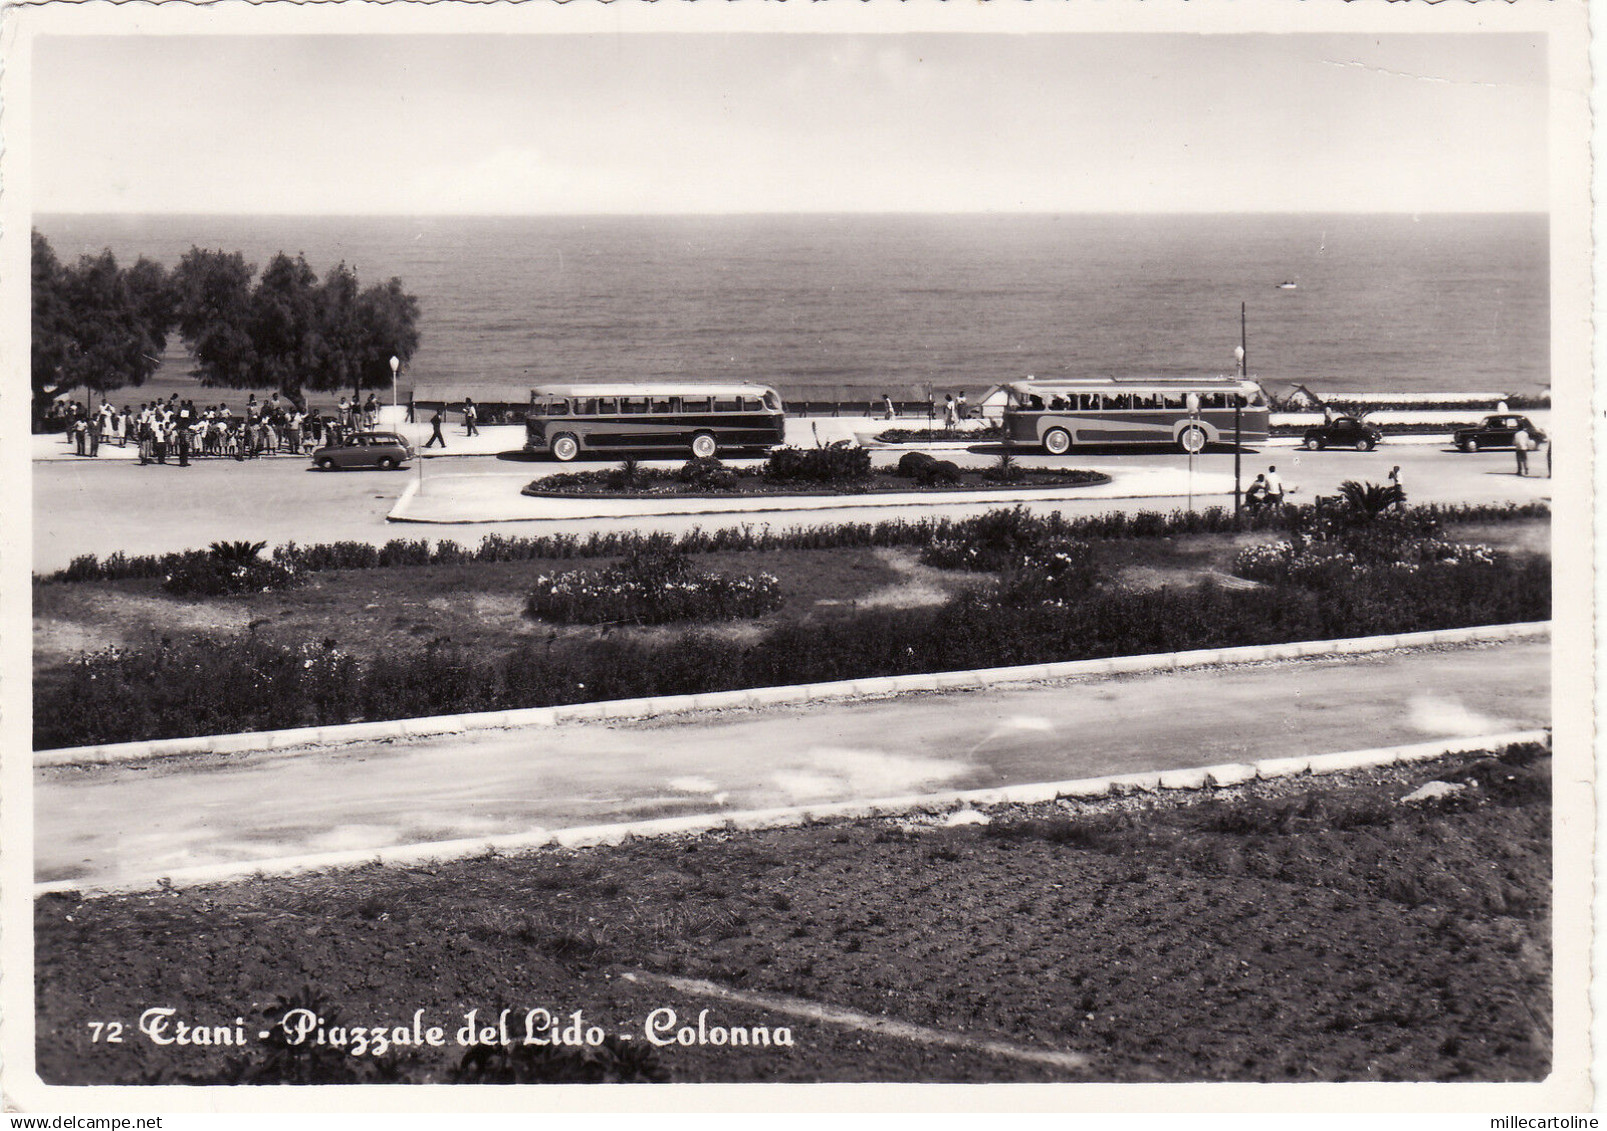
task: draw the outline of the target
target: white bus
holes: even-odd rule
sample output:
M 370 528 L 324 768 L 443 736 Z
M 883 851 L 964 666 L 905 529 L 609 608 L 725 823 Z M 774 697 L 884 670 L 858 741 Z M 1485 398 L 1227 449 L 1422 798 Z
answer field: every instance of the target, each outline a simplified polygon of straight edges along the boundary
M 1239 406 L 1236 437 L 1243 443 L 1263 443 L 1269 437 L 1270 413 L 1265 393 L 1256 382 L 1233 377 L 1132 379 L 1106 378 L 1044 380 L 1031 379 L 1006 385 L 1007 399 L 1002 423 L 1010 442 L 1038 445 L 1058 456 L 1079 445 L 1173 444 L 1185 452 L 1196 453 L 1209 444 L 1235 442 L 1235 404 Z
M 526 423 L 526 452 L 549 455 L 565 463 L 585 452 L 604 454 L 632 453 L 712 457 L 724 452 L 764 451 L 784 443 L 784 408 L 776 390 L 758 384 L 666 383 L 544 385 L 532 390 Z

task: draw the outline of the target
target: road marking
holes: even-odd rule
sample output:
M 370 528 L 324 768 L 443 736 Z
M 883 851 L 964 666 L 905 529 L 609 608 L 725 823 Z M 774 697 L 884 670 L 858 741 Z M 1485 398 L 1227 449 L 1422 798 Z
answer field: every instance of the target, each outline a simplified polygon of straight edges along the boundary
M 1029 1048 L 1008 1042 L 943 1031 L 791 997 L 734 990 L 711 982 L 643 971 L 627 971 L 620 975 L 625 982 L 657 984 L 692 996 L 709 997 L 846 1028 L 919 1043 L 983 1053 L 1004 1058 L 1069 1070 L 1080 1070 L 1088 1067 L 1089 1059 L 1082 1054 Z

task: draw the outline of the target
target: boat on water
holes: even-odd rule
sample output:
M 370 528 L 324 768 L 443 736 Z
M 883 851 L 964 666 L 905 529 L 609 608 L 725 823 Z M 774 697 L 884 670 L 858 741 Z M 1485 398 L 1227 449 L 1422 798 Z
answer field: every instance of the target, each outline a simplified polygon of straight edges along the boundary
M 1277 289 L 1292 290 L 1297 289 L 1297 282 L 1286 280 L 1275 285 Z

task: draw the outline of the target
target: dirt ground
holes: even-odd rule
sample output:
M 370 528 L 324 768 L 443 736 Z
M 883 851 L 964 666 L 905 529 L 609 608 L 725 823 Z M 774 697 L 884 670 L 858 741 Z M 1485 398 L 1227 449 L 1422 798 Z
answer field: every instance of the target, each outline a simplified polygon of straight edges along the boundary
M 1550 1067 L 1550 757 L 1533 749 L 1498 761 L 1472 754 L 1409 767 L 1272 781 L 1200 793 L 1151 794 L 678 838 L 397 869 L 377 868 L 91 899 L 51 895 L 36 901 L 37 1046 L 40 1075 L 53 1083 L 213 1082 L 263 1059 L 257 1035 L 278 999 L 297 994 L 333 1027 L 407 1028 L 417 1013 L 444 1030 L 447 1048 L 332 1056 L 331 1082 L 383 1070 L 404 1081 L 451 1080 L 465 1053 L 452 1039 L 470 1009 L 484 1019 L 539 1008 L 624 1038 L 655 1078 L 682 1081 L 1139 1081 L 1540 1080 Z M 154 1044 L 137 1029 L 140 1015 L 158 1006 L 190 1024 L 248 1029 L 247 1049 Z M 647 1018 L 670 1008 L 694 1040 L 659 1048 L 646 1039 Z M 766 1047 L 698 1043 L 698 1014 L 706 1026 L 789 1039 Z M 1402 802 L 1429 780 L 1460 787 L 1438 801 Z M 109 1044 L 91 1022 L 119 1022 L 123 1041 Z

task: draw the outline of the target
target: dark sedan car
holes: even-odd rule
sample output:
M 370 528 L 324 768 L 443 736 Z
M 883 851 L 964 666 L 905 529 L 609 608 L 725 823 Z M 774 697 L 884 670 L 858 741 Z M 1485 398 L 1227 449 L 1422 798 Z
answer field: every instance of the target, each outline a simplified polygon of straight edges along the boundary
M 352 435 L 344 441 L 318 448 L 311 456 L 314 466 L 322 470 L 357 468 L 378 468 L 387 470 L 399 467 L 415 455 L 405 438 L 396 433 L 382 432 L 364 432 Z
M 1525 417 L 1508 414 L 1486 416 L 1479 426 L 1456 430 L 1453 435 L 1453 442 L 1458 449 L 1465 452 L 1473 452 L 1486 448 L 1512 448 L 1517 431 L 1525 430 L 1536 443 L 1546 441 L 1545 433 Z
M 1342 416 L 1327 421 L 1322 425 L 1306 430 L 1303 443 L 1307 449 L 1321 450 L 1328 447 L 1353 447 L 1359 451 L 1370 451 L 1382 440 L 1383 434 L 1381 430 L 1356 417 Z

